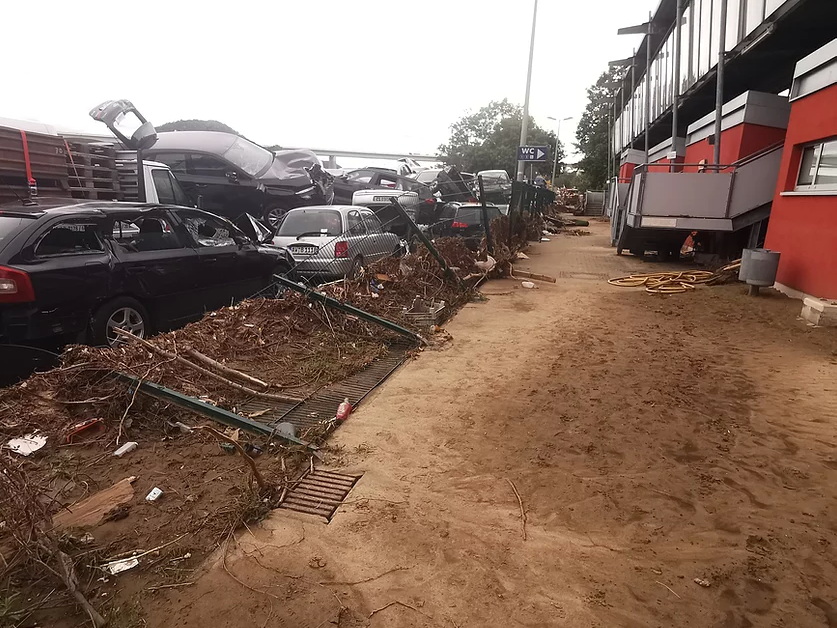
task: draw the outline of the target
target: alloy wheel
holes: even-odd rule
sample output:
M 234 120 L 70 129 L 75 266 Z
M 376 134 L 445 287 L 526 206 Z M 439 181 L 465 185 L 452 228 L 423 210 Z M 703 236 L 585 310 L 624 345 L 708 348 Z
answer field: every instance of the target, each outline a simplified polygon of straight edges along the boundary
M 133 308 L 129 307 L 121 307 L 113 312 L 108 319 L 106 327 L 106 333 L 107 341 L 109 346 L 117 346 L 125 343 L 126 339 L 116 333 L 115 329 L 120 329 L 129 332 L 135 336 L 141 338 L 145 337 L 146 326 L 141 314 Z

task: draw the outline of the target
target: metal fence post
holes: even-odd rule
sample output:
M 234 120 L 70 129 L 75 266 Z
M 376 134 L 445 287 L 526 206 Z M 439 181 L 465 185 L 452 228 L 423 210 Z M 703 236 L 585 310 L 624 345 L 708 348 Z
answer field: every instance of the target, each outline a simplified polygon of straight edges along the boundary
M 485 198 L 483 178 L 482 175 L 478 175 L 478 182 L 481 207 L 481 214 L 486 240 L 486 247 L 489 254 L 493 254 L 494 250 L 493 241 L 491 235 L 490 221 L 489 221 L 486 202 Z

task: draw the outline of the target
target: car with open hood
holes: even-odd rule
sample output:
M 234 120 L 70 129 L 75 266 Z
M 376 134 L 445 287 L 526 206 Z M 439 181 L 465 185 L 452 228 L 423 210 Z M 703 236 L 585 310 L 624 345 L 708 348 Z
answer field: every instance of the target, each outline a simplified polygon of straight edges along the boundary
M 275 226 L 283 214 L 293 208 L 309 205 L 330 204 L 334 199 L 333 184 L 334 178 L 323 169 L 321 161 L 313 152 L 301 149 L 272 152 L 238 135 L 211 131 L 176 131 L 158 133 L 156 142 L 143 153 L 145 158 L 167 164 L 191 200 L 202 209 L 234 220 L 245 212 Z

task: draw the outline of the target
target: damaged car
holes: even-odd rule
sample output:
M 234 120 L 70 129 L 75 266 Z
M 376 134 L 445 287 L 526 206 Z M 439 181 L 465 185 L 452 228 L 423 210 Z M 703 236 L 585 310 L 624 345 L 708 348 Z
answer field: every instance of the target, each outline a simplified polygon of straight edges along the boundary
M 324 170 L 321 161 L 313 152 L 306 150 L 285 150 L 274 153 L 238 135 L 211 131 L 160 132 L 153 146 L 144 152 L 145 158 L 167 164 L 191 200 L 201 209 L 233 219 L 246 212 L 275 227 L 284 213 L 293 208 L 309 205 L 332 204 L 334 178 Z
M 0 206 L 0 343 L 56 347 L 71 342 L 113 346 L 120 343 L 118 328 L 142 337 L 199 319 L 206 312 L 258 294 L 268 294 L 275 289 L 273 274 L 288 274 L 295 262 L 286 250 L 265 244 L 273 234 L 252 221 L 252 237 L 224 218 L 194 208 L 74 199 L 42 199 L 36 204 L 17 204 Z

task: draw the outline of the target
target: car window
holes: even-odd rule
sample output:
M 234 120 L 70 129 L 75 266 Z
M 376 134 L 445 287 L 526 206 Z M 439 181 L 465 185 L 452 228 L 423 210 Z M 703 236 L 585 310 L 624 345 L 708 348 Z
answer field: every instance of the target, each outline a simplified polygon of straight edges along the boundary
M 85 254 L 102 252 L 104 248 L 97 224 L 83 221 L 67 221 L 56 225 L 51 228 L 40 238 L 35 248 L 35 256 L 40 257 L 48 257 L 60 255 Z
M 180 202 L 176 199 L 175 188 L 172 177 L 169 171 L 157 168 L 152 170 L 152 179 L 157 192 L 159 202 L 169 204 L 183 204 L 183 199 L 180 199 Z
M 348 225 L 347 233 L 350 235 L 362 235 L 366 234 L 366 230 L 364 226 L 359 212 L 354 210 L 347 212 L 347 227 Z
M 379 185 L 389 188 L 395 188 L 399 178 L 389 175 L 381 174 L 379 178 Z
M 451 220 L 454 216 L 457 209 L 453 206 L 449 205 L 445 205 L 442 210 L 440 215 L 440 219 L 445 220 Z
M 161 213 L 155 213 L 150 215 L 146 214 L 137 218 L 115 221 L 111 233 L 112 240 L 119 246 L 120 251 L 130 253 L 185 248 L 182 240 L 175 232 L 169 219 Z
M 227 163 L 215 157 L 214 156 L 195 153 L 189 156 L 188 173 L 197 176 L 220 177 L 224 177 L 227 172 L 233 170 Z
M 348 181 L 355 183 L 369 183 L 373 177 L 375 173 L 370 171 L 359 170 L 349 173 L 346 177 Z
M 380 221 L 374 213 L 370 212 L 362 212 L 361 216 L 368 232 L 373 233 L 380 233 L 382 230 L 382 226 Z
M 456 213 L 456 221 L 464 223 L 468 225 L 477 225 L 482 223 L 481 207 L 468 207 L 466 208 L 460 208 Z
M 439 170 L 428 170 L 420 173 L 416 176 L 416 180 L 422 183 L 431 183 L 435 181 L 437 177 Z
M 187 161 L 186 155 L 181 153 L 164 153 L 156 154 L 152 153 L 147 156 L 148 161 L 157 161 L 166 164 L 173 172 L 186 175 L 187 169 L 186 165 Z
M 319 210 L 298 209 L 290 211 L 286 214 L 277 232 L 277 236 L 294 237 L 304 234 L 314 235 L 321 234 L 332 236 L 340 235 L 343 231 L 340 211 L 333 210 Z
M 237 244 L 233 237 L 235 232 L 232 225 L 216 217 L 200 215 L 185 215 L 183 218 L 185 228 L 199 247 L 223 247 Z
M 9 238 L 17 234 L 25 225 L 30 224 L 34 217 L 30 218 L 14 216 L 0 216 L 0 248 L 2 248 L 4 239 Z

